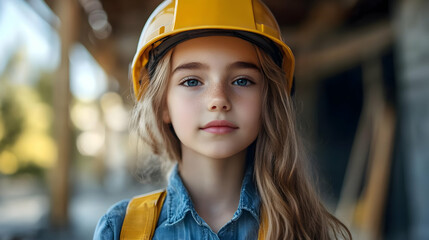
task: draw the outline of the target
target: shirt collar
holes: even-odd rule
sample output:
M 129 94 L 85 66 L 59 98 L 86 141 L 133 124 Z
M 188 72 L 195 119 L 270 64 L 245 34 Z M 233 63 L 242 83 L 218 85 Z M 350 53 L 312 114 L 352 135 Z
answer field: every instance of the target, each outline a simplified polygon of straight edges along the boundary
M 167 208 L 167 225 L 173 225 L 179 222 L 185 218 L 186 214 L 190 213 L 194 219 L 198 224 L 202 224 L 203 220 L 199 217 L 194 208 L 190 197 L 184 185 L 178 172 L 177 163 L 170 176 L 167 191 L 169 196 L 166 200 Z M 260 198 L 253 180 L 253 166 L 248 166 L 245 173 L 242 184 L 238 208 L 233 216 L 232 221 L 239 218 L 242 215 L 243 211 L 249 212 L 259 224 L 259 214 Z

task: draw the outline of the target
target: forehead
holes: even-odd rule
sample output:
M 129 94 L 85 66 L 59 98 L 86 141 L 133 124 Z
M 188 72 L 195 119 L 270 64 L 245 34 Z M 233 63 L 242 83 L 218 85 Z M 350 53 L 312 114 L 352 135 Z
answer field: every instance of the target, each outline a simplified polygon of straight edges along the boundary
M 209 36 L 207 37 L 201 37 L 188 40 L 177 45 L 174 49 L 172 58 L 173 62 L 173 66 L 186 62 L 192 61 L 193 62 L 209 62 L 214 60 L 234 62 L 235 61 L 244 61 L 254 63 L 255 65 L 259 65 L 255 47 L 247 41 L 236 37 L 224 36 Z

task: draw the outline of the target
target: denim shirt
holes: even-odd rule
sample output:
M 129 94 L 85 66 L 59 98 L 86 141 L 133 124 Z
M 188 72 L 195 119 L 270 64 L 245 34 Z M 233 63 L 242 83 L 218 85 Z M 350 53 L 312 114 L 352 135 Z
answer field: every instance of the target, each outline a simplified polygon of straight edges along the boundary
M 205 239 L 203 240 L 226 239 L 244 239 L 258 239 L 259 221 L 259 214 L 260 198 L 253 180 L 253 169 L 250 167 L 247 168 L 243 179 L 238 207 L 231 220 L 222 227 L 217 233 L 213 232 L 209 226 L 198 214 L 194 208 L 192 201 L 181 179 L 176 165 L 169 179 L 169 183 L 167 189 L 167 195 L 159 217 L 153 239 Z M 119 240 L 122 225 L 129 200 L 124 200 L 113 205 L 103 217 L 99 221 L 94 234 L 94 240 L 113 240 L 111 239 Z

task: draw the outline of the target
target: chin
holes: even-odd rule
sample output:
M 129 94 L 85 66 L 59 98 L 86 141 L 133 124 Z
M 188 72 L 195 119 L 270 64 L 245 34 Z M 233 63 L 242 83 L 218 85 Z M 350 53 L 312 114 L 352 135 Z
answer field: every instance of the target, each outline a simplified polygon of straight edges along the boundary
M 215 148 L 217 149 L 213 149 L 210 151 L 206 151 L 204 155 L 210 158 L 215 159 L 224 159 L 233 157 L 243 152 L 246 148 L 237 150 L 235 148 L 234 150 L 226 148 Z
M 213 153 L 215 154 L 211 154 L 205 155 L 209 158 L 216 159 L 226 159 L 231 157 L 235 155 L 231 154 L 225 154 Z

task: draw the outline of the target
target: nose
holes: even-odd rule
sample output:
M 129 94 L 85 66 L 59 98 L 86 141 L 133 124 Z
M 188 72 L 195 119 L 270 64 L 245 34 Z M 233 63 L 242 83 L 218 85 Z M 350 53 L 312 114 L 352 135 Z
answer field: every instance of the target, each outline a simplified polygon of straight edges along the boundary
M 228 97 L 227 91 L 224 86 L 216 86 L 211 92 L 209 99 L 208 110 L 211 111 L 227 111 L 231 110 L 231 104 Z

